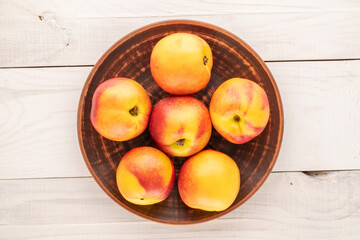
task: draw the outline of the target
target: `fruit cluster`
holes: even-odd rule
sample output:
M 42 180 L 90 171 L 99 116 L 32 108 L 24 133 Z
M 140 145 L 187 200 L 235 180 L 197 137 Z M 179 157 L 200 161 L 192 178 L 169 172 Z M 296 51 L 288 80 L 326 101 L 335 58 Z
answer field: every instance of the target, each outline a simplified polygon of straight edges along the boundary
M 257 84 L 250 80 L 239 78 L 233 78 L 226 81 L 219 86 L 214 93 L 210 102 L 209 111 L 203 103 L 196 99 L 187 95 L 198 92 L 206 86 L 210 79 L 213 62 L 212 52 L 206 41 L 196 35 L 187 33 L 175 33 L 165 37 L 156 44 L 152 52 L 150 60 L 150 67 L 153 78 L 160 87 L 167 92 L 177 96 L 168 97 L 161 100 L 152 108 L 150 99 L 145 89 L 136 81 L 126 78 L 115 78 L 107 80 L 98 86 L 93 96 L 90 120 L 97 132 L 106 138 L 116 141 L 126 141 L 138 136 L 149 126 L 150 133 L 155 143 L 160 150 L 152 147 L 140 147 L 132 149 L 124 155 L 119 164 L 116 174 L 116 179 L 119 190 L 123 197 L 131 203 L 143 205 L 154 204 L 166 199 L 172 190 L 175 179 L 175 172 L 173 163 L 167 155 L 186 157 L 192 156 L 183 164 L 178 179 L 178 187 L 181 199 L 187 206 L 208 211 L 222 211 L 229 207 L 237 197 L 240 187 L 240 172 L 234 160 L 225 154 L 214 150 L 202 150 L 207 144 L 211 136 L 212 126 L 227 140 L 236 144 L 241 144 L 249 141 L 260 134 L 267 124 L 269 117 L 269 103 L 265 91 Z

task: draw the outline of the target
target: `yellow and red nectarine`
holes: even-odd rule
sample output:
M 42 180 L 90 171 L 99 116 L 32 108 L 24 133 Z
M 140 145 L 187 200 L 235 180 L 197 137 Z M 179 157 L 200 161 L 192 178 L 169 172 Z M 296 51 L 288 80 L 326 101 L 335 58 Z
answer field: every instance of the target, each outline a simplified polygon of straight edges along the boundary
M 155 105 L 150 118 L 149 129 L 152 137 L 159 149 L 172 156 L 190 156 L 202 150 L 207 144 L 211 135 L 212 127 L 209 113 L 205 105 L 195 98 L 188 96 L 180 96 L 176 97 L 170 97 L 162 99 Z
M 90 119 L 97 132 L 106 138 L 116 141 L 126 141 L 138 136 L 145 130 L 148 124 L 151 108 L 151 101 L 144 88 L 134 80 L 126 78 L 114 78 L 105 81 L 98 86 L 93 95 Z
M 260 134 L 266 127 L 269 117 L 270 112 L 268 99 L 264 90 L 256 83 L 250 80 L 239 78 L 233 78 L 224 82 L 217 88 L 212 97 L 209 108 L 212 122 L 214 127 L 224 138 L 233 143 L 240 144 L 248 142 Z
M 178 180 L 178 187 L 181 198 L 187 206 L 208 211 L 222 211 L 228 208 L 235 200 L 238 194 L 240 186 L 240 172 L 234 160 L 226 154 L 213 150 L 204 150 L 188 159 L 181 168 Z
M 212 53 L 210 48 L 206 41 L 196 35 L 188 33 L 174 33 L 163 38 L 157 43 L 153 49 L 150 60 L 150 68 L 153 77 L 159 86 L 165 91 L 175 95 L 188 95 L 199 91 L 205 87 L 209 81 L 211 75 L 211 71 L 213 63 Z
M 116 174 L 116 180 L 119 191 L 126 200 L 132 203 L 140 205 L 148 205 L 157 203 L 167 198 L 173 188 L 175 177 L 174 167 L 170 159 L 163 153 L 159 150 L 151 147 L 139 147 L 131 150 L 124 155 L 118 166 Z

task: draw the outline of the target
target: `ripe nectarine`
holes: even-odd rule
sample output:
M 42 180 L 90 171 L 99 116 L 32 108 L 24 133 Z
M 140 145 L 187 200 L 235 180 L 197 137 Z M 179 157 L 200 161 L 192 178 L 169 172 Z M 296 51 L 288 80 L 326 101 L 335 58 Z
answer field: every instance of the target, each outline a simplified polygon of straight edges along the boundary
M 206 41 L 196 35 L 187 33 L 174 33 L 163 38 L 156 44 L 152 52 L 150 60 L 150 67 L 153 78 L 162 89 L 174 95 L 188 95 L 199 91 L 205 87 L 209 81 L 213 64 L 212 53 L 210 48 Z
M 240 175 L 239 170 L 234 160 L 225 154 L 214 150 L 205 150 L 188 159 L 181 168 L 178 180 L 178 187 L 181 198 L 187 206 L 208 211 L 222 211 L 228 208 L 235 200 L 238 194 L 240 186 Z
M 92 124 L 98 133 L 107 138 L 116 141 L 127 141 L 141 134 L 147 127 L 151 110 L 151 101 L 144 88 L 134 80 L 126 78 L 113 78 L 102 83 L 98 86 L 94 93 L 92 100 L 91 114 L 90 117 Z
M 209 113 L 205 105 L 195 98 L 188 96 L 179 96 L 177 97 L 169 97 L 161 100 L 155 105 L 150 118 L 149 129 L 152 137 L 159 149 L 170 155 L 177 156 L 190 156 L 202 150 L 207 144 L 210 138 L 212 129 Z
M 128 201 L 135 204 L 144 205 L 155 204 L 167 198 L 173 188 L 175 177 L 174 167 L 170 159 L 163 153 L 159 150 L 151 147 L 139 147 L 131 150 L 124 155 L 117 168 L 116 177 L 118 188 L 123 197 Z
M 268 99 L 264 90 L 256 83 L 250 80 L 239 78 L 233 78 L 224 82 L 217 88 L 212 97 L 209 108 L 212 122 L 215 128 L 224 138 L 233 143 L 239 144 L 248 142 L 260 134 L 266 127 L 269 117 L 270 112 Z

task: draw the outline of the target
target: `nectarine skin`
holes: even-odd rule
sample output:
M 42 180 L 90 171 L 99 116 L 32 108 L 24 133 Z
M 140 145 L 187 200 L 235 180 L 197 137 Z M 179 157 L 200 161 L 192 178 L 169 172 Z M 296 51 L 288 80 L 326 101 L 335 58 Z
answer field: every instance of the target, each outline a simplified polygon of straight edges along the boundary
M 126 141 L 136 137 L 142 133 L 147 127 L 151 110 L 151 101 L 144 88 L 134 80 L 126 78 L 113 78 L 101 83 L 95 91 L 92 100 L 92 105 L 90 118 L 93 126 L 97 132 L 106 138 L 116 141 Z
M 212 122 L 214 127 L 224 138 L 233 143 L 238 144 L 246 143 L 260 134 L 265 128 L 268 122 L 270 112 L 268 99 L 265 91 L 256 83 L 250 80 L 239 78 L 233 78 L 224 82 L 217 88 L 212 97 L 209 108 Z
M 126 200 L 132 203 L 140 205 L 148 205 L 160 202 L 167 198 L 173 188 L 175 177 L 175 172 L 173 164 L 168 156 L 167 156 L 159 150 L 151 147 L 138 147 L 127 152 L 121 160 L 117 169 L 116 175 L 116 179 L 119 191 Z
M 170 97 L 162 99 L 155 105 L 150 118 L 149 129 L 152 137 L 159 149 L 172 156 L 190 156 L 202 150 L 207 144 L 211 135 L 212 127 L 209 113 L 205 105 L 195 98 L 188 96 L 177 97 Z
M 150 67 L 153 78 L 162 89 L 174 95 L 188 95 L 199 91 L 205 87 L 209 81 L 211 75 L 211 71 L 213 63 L 212 53 L 210 48 L 206 41 L 196 35 L 187 33 L 174 33 L 163 38 L 156 44 L 152 52 L 150 60 Z
M 222 211 L 231 206 L 238 194 L 240 186 L 240 172 L 234 160 L 225 154 L 214 150 L 204 150 L 188 159 L 181 168 L 178 180 L 178 187 L 181 198 L 186 205 L 192 208 L 201 209 L 207 211 Z

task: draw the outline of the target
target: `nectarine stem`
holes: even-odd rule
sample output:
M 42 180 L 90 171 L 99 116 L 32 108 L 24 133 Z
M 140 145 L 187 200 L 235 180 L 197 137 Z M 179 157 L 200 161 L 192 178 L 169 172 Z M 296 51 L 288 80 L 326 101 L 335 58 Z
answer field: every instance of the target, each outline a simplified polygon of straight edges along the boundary
M 180 139 L 176 141 L 176 144 L 179 146 L 183 146 L 184 144 L 185 139 Z
M 138 109 L 136 105 L 135 107 L 129 110 L 129 113 L 133 116 L 137 116 L 138 114 Z
M 235 115 L 234 118 L 235 121 L 239 122 L 240 121 L 240 117 L 237 115 Z
M 204 55 L 203 61 L 204 65 L 206 65 L 208 60 L 209 59 L 205 56 Z

